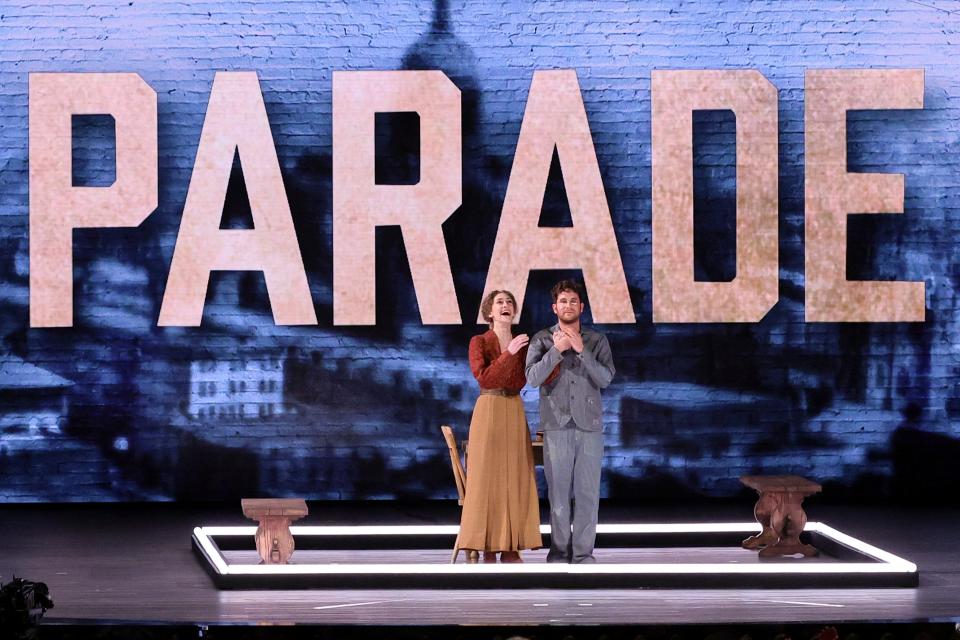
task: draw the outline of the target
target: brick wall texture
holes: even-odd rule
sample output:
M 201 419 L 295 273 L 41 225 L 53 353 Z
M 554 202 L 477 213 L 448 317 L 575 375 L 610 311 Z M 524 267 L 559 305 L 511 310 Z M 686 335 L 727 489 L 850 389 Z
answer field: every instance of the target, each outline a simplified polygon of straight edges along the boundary
M 617 499 L 730 497 L 742 493 L 737 478 L 744 473 L 800 473 L 825 484 L 824 498 L 920 501 L 931 487 L 958 484 L 953 462 L 960 451 L 957 308 L 960 106 L 960 13 L 947 1 L 558 2 L 406 0 L 357 2 L 156 0 L 35 2 L 4 0 L 0 10 L 0 501 L 203 500 L 267 494 L 331 499 L 448 498 L 455 494 L 438 425 L 451 424 L 463 439 L 477 390 L 466 363 L 466 344 L 478 326 L 422 326 L 400 234 L 394 228 L 378 231 L 378 318 L 376 327 L 332 326 L 331 95 L 334 70 L 441 69 L 461 88 L 464 102 L 463 205 L 444 226 L 463 318 L 473 318 L 484 283 L 533 71 L 574 68 L 578 76 L 637 320 L 634 325 L 606 325 L 619 373 L 605 396 L 606 446 L 602 495 Z M 780 300 L 757 324 L 664 325 L 651 322 L 651 73 L 653 69 L 757 69 L 776 87 L 779 96 Z M 36 72 L 137 72 L 158 92 L 160 206 L 139 228 L 75 231 L 75 323 L 71 329 L 31 329 L 28 325 L 28 74 Z M 274 326 L 260 273 L 216 273 L 212 278 L 201 328 L 158 328 L 156 321 L 215 72 L 258 72 L 320 326 Z M 926 72 L 923 110 L 851 112 L 848 117 L 849 170 L 906 174 L 904 215 L 851 217 L 848 269 L 851 278 L 925 281 L 927 321 L 919 324 L 813 324 L 804 322 L 804 70 L 815 68 L 922 68 Z M 704 112 L 694 119 L 697 274 L 714 280 L 733 276 L 735 207 L 734 120 L 727 112 Z M 74 181 L 100 186 L 113 181 L 111 121 L 91 116 L 74 120 Z M 549 285 L 572 272 L 533 272 L 528 286 L 522 328 L 531 332 L 551 322 Z M 386 122 L 377 145 L 397 172 L 416 160 L 407 121 Z M 249 215 L 241 161 L 236 163 L 224 208 L 224 226 L 243 226 Z M 553 166 L 541 224 L 562 226 L 568 215 L 561 167 Z M 537 428 L 537 390 L 523 392 L 532 429 Z

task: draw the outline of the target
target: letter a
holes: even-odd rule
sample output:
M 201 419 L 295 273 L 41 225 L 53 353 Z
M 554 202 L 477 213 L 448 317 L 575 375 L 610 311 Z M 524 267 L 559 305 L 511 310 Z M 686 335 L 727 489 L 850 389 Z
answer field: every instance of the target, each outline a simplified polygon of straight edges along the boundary
M 514 293 L 521 308 L 530 269 L 582 269 L 594 323 L 634 323 L 635 319 L 585 110 L 575 70 L 557 70 L 534 72 L 484 292 L 506 288 Z M 554 149 L 559 155 L 573 226 L 561 228 L 540 228 L 538 224 Z M 478 312 L 478 323 L 485 322 Z
M 200 326 L 210 273 L 214 270 L 263 271 L 275 323 L 279 325 L 308 325 L 317 323 L 259 83 L 255 72 L 220 72 L 215 76 L 159 317 L 159 326 Z M 235 152 L 240 157 L 253 220 L 253 229 L 220 229 L 223 207 Z

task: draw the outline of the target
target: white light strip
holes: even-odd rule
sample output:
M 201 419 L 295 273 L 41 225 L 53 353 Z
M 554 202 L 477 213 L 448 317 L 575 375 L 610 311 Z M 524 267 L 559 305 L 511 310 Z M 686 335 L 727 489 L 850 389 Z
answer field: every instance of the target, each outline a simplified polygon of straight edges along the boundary
M 366 575 L 382 574 L 403 575 L 439 575 L 582 574 L 611 575 L 672 574 L 816 575 L 916 573 L 916 565 L 818 522 L 808 522 L 805 530 L 814 531 L 878 560 L 870 563 L 801 563 L 796 560 L 779 561 L 770 559 L 761 564 L 680 563 L 676 564 L 628 563 L 581 565 L 553 564 L 456 564 L 300 564 L 278 565 L 229 565 L 212 540 L 211 536 L 253 536 L 256 530 L 254 526 L 218 527 L 196 527 L 193 534 L 219 573 L 223 575 Z M 455 535 L 459 529 L 456 525 L 418 525 L 414 526 L 307 526 L 291 527 L 292 534 L 303 536 Z M 758 523 L 698 523 L 694 524 L 612 524 L 598 525 L 598 533 L 748 533 L 759 531 Z M 549 534 L 549 525 L 541 525 L 541 532 Z
M 533 574 L 546 575 L 659 575 L 672 574 L 695 575 L 817 575 L 906 573 L 878 563 L 826 563 L 811 564 L 765 563 L 761 565 L 703 563 L 693 564 L 604 564 L 582 565 L 555 564 L 494 565 L 472 564 L 411 564 L 346 564 L 232 565 L 227 568 L 227 575 L 404 575 L 529 575 Z
M 209 533 L 202 527 L 196 527 L 193 532 L 194 537 L 199 543 L 208 559 L 213 565 L 216 571 L 222 575 L 229 572 L 229 568 L 225 560 L 219 550 L 211 539 Z
M 918 568 L 915 564 L 888 552 L 848 535 L 820 522 L 808 522 L 805 530 L 815 531 L 839 543 L 844 544 L 864 554 L 875 558 L 881 562 L 906 572 L 916 572 Z
M 604 533 L 608 534 L 629 533 L 647 534 L 654 533 L 758 533 L 762 527 L 756 522 L 748 522 L 746 523 L 680 523 L 658 524 L 597 524 L 597 534 Z M 541 533 L 549 533 L 549 525 L 541 525 Z
M 292 535 L 319 536 L 382 536 L 447 535 L 456 536 L 459 531 L 459 525 L 363 525 L 341 526 L 294 526 L 290 527 Z M 760 525 L 754 521 L 746 523 L 692 523 L 670 524 L 597 524 L 597 534 L 708 533 L 755 533 L 760 531 Z M 255 535 L 256 526 L 218 526 L 202 528 L 211 536 L 228 536 Z M 540 524 L 541 534 L 550 534 L 550 524 Z

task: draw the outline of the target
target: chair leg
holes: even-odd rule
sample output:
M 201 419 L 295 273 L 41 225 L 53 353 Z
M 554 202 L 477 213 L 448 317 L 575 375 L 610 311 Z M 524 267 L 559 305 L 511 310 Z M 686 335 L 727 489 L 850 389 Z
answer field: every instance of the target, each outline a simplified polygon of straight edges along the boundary
M 450 563 L 455 565 L 460 549 L 459 543 L 460 541 L 460 536 L 459 531 L 456 540 L 454 546 Z

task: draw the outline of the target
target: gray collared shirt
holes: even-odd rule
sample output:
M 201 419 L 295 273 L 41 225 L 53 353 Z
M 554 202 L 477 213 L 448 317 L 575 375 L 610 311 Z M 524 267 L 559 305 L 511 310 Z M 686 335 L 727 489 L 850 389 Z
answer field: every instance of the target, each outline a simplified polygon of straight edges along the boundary
M 577 429 L 588 431 L 601 431 L 603 427 L 600 390 L 609 385 L 615 373 L 611 352 L 607 338 L 601 333 L 581 327 L 584 350 L 578 355 L 572 348 L 561 354 L 553 345 L 553 334 L 560 326 L 556 324 L 535 334 L 529 344 L 525 369 L 527 381 L 532 387 L 540 387 L 540 428 L 545 431 L 567 428 L 572 420 Z M 544 384 L 558 363 L 560 367 L 560 375 L 548 384 Z

